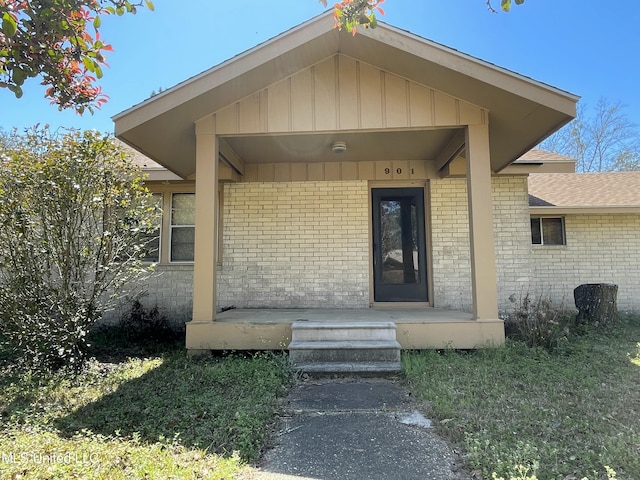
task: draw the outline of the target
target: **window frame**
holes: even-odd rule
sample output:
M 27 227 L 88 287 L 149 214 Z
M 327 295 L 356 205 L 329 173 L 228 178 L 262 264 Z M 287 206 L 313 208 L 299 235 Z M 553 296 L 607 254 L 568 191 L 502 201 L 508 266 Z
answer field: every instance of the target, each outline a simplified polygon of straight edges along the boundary
M 531 244 L 535 247 L 561 247 L 567 245 L 566 232 L 565 217 L 557 215 L 530 215 L 530 232 Z M 545 219 L 548 220 L 560 220 L 561 226 L 561 243 L 546 243 L 544 237 L 544 229 L 543 224 Z M 533 220 L 538 220 L 538 226 L 540 239 L 540 243 L 534 243 L 532 223 Z
M 143 263 L 148 264 L 157 264 L 161 263 L 162 258 L 163 240 L 164 226 L 163 222 L 164 212 L 164 196 L 163 192 L 158 192 L 150 191 L 151 195 L 158 198 L 157 205 L 161 210 L 159 220 L 157 225 L 158 239 L 158 243 L 157 256 L 155 260 L 142 259 Z
M 173 217 L 174 195 L 193 195 L 195 200 L 195 192 L 175 191 L 171 191 L 169 194 L 169 202 L 168 221 L 169 227 L 168 244 L 167 257 L 168 263 L 177 264 L 190 264 L 194 263 L 194 259 L 190 260 L 174 260 L 172 256 L 173 238 L 174 228 L 193 228 L 194 232 L 194 249 L 193 254 L 195 258 L 195 202 L 194 205 L 194 224 L 173 224 Z

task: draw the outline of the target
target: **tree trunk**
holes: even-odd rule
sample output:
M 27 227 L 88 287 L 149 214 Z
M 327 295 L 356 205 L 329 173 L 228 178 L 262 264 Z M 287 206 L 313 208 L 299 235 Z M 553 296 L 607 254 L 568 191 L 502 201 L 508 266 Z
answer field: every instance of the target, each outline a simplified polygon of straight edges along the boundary
M 575 304 L 579 311 L 576 317 L 576 324 L 585 324 L 606 325 L 615 323 L 618 319 L 617 304 L 617 294 L 618 286 L 614 284 L 583 284 L 574 289 L 574 294 Z

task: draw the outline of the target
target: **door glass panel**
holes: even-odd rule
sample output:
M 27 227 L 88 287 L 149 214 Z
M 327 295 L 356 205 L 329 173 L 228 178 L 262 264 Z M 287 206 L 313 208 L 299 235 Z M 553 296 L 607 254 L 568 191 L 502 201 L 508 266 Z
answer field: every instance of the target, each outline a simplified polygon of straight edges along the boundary
M 412 205 L 411 198 L 397 198 L 395 199 L 382 199 L 380 203 L 381 220 L 380 224 L 381 230 L 382 276 L 383 283 L 390 284 L 398 284 L 417 283 L 419 279 L 418 238 L 417 212 L 416 206 Z

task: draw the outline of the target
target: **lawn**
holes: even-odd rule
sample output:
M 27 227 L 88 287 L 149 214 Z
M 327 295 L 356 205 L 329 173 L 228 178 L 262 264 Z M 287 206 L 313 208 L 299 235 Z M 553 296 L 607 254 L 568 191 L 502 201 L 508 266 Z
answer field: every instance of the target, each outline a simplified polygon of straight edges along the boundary
M 187 358 L 183 348 L 144 350 L 114 349 L 108 342 L 77 378 L 57 374 L 35 375 L 18 371 L 12 358 L 0 353 L 0 478 L 51 479 L 165 479 L 226 479 L 250 474 L 249 464 L 258 458 L 266 445 L 279 407 L 279 399 L 293 382 L 286 355 L 267 353 L 252 355 L 233 354 L 206 358 Z M 406 381 L 416 397 L 426 401 L 439 432 L 466 451 L 469 465 L 486 480 L 503 477 L 571 480 L 616 478 L 622 480 L 640 479 L 640 319 L 624 321 L 614 329 L 573 337 L 554 353 L 510 341 L 503 348 L 468 351 L 437 351 L 403 352 Z
M 482 473 L 483 478 L 490 479 L 495 471 L 497 477 L 572 480 L 586 478 L 640 479 L 640 319 L 626 319 L 608 332 L 594 332 L 572 338 L 560 349 L 553 353 L 509 341 L 504 348 L 465 352 L 449 350 L 439 351 L 409 352 L 402 356 L 407 381 L 416 396 L 428 402 L 430 414 L 437 422 L 439 432 L 466 450 L 470 466 Z
M 228 479 L 243 473 L 247 463 L 257 458 L 264 447 L 278 407 L 278 398 L 285 393 L 292 379 L 285 356 L 276 354 L 232 355 L 199 359 L 187 358 L 184 349 L 175 348 L 165 352 L 131 356 L 110 353 L 106 357 L 94 359 L 80 376 L 73 378 L 59 374 L 33 375 L 18 372 L 10 359 L 0 357 L 0 478 L 51 479 L 84 478 L 101 479 L 196 479 Z

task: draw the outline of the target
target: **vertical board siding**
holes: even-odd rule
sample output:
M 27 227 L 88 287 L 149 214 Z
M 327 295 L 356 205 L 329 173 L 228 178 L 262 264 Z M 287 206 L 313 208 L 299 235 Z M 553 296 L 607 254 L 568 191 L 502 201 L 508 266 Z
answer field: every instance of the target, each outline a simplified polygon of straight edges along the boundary
M 338 128 L 336 107 L 337 101 L 337 82 L 336 78 L 337 72 L 336 65 L 336 61 L 326 61 L 311 68 L 313 75 L 313 88 L 315 104 L 314 109 L 314 114 L 315 130 L 334 130 Z
M 482 109 L 456 98 L 343 55 L 337 55 L 297 73 L 216 112 L 217 130 L 221 135 L 371 129 L 396 128 L 417 128 L 479 124 L 485 121 Z
M 409 120 L 409 100 L 407 99 L 408 81 L 392 74 L 385 74 L 384 79 L 385 122 L 385 127 L 405 127 L 410 125 Z
M 339 112 L 339 123 L 338 128 L 342 130 L 355 129 L 359 128 L 358 122 L 359 114 L 359 99 L 357 65 L 355 60 L 348 57 L 340 56 L 338 59 L 338 89 L 339 91 L 337 108 Z
M 382 87 L 381 70 L 362 63 L 358 62 L 359 70 L 360 116 L 360 120 L 359 124 L 361 128 L 383 128 L 382 91 Z
M 276 132 L 291 131 L 290 91 L 290 78 L 270 86 L 267 95 L 267 123 L 269 132 Z
M 291 77 L 291 110 L 292 124 L 291 126 L 293 131 L 313 131 L 314 115 L 314 108 L 315 104 L 313 84 L 313 69 L 306 69 Z

